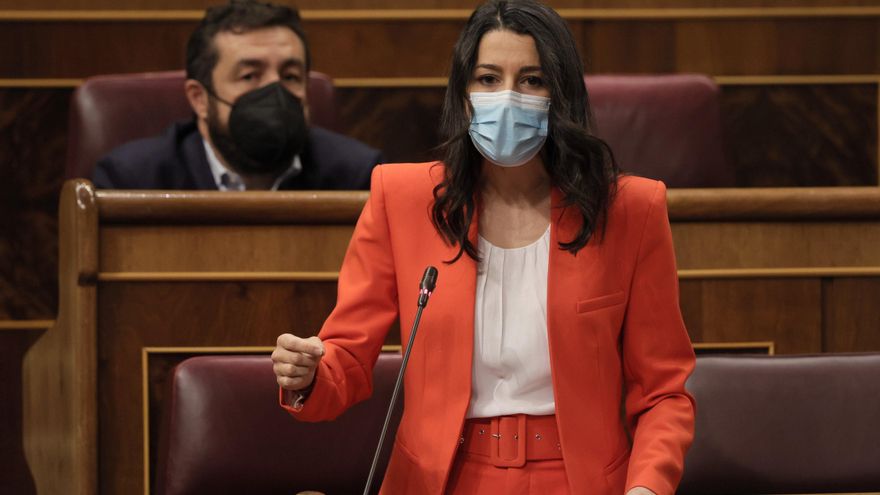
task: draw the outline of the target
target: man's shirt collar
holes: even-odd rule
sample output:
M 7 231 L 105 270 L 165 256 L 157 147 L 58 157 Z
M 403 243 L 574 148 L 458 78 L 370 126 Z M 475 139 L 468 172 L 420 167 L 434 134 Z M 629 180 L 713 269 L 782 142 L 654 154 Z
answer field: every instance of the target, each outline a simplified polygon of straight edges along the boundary
M 245 184 L 240 175 L 226 168 L 219 160 L 212 146 L 204 139 L 202 139 L 206 154 L 208 163 L 219 191 L 242 191 L 246 190 Z M 302 170 L 302 166 L 300 156 L 296 155 L 293 160 L 290 167 L 286 170 L 276 179 L 271 188 L 272 191 L 277 191 L 283 182 L 300 174 Z

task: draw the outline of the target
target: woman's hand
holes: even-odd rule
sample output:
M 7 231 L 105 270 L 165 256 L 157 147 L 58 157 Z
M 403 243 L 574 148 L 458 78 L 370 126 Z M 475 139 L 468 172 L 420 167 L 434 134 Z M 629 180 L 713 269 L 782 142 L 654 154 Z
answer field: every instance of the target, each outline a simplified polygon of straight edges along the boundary
M 633 488 L 629 490 L 626 494 L 627 495 L 656 495 L 654 492 L 644 487 L 633 487 Z
M 324 347 L 322 341 L 316 336 L 303 339 L 288 333 L 278 336 L 276 347 L 272 354 L 273 368 L 277 382 L 281 388 L 288 390 L 302 390 L 312 384 L 318 364 L 324 353 Z

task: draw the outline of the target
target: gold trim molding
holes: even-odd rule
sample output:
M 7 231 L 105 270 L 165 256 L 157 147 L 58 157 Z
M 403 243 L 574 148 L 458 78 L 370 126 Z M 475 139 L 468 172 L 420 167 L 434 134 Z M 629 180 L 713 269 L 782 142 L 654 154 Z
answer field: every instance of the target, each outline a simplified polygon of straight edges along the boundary
M 0 79 L 0 88 L 76 88 L 82 84 L 83 79 L 69 78 L 29 78 L 21 79 L 7 78 L 5 79 Z
M 768 355 L 775 355 L 775 341 L 757 341 L 755 342 L 700 342 L 691 344 L 695 350 L 736 350 L 759 349 L 766 349 Z
M 721 86 L 770 85 L 805 85 L 818 84 L 833 85 L 856 84 L 880 84 L 880 75 L 872 74 L 862 74 L 826 75 L 819 74 L 815 75 L 722 75 L 712 76 L 716 83 Z M 337 89 L 353 88 L 441 88 L 446 87 L 448 79 L 444 77 L 407 77 L 385 78 L 356 77 L 352 78 L 337 78 L 332 81 Z M 85 79 L 77 78 L 0 78 L 0 88 L 75 88 L 81 85 Z
M 844 74 L 842 75 L 759 75 L 729 76 L 725 75 L 713 76 L 714 81 L 721 86 L 767 85 L 807 85 L 820 84 L 829 85 L 852 84 L 880 84 L 880 75 L 874 74 Z
M 55 320 L 0 320 L 0 331 L 10 331 L 47 330 L 55 325 Z
M 336 88 L 403 88 L 426 87 L 447 87 L 448 79 L 444 77 L 398 77 L 396 78 L 337 78 L 332 81 Z
M 293 282 L 325 282 L 338 280 L 338 272 L 258 272 L 244 271 L 242 272 L 103 272 L 98 274 L 97 278 L 99 282 L 243 282 L 272 282 L 276 281 Z
M 318 272 L 262 272 L 238 271 L 222 272 L 160 272 L 100 272 L 97 277 L 98 282 L 113 283 L 216 282 L 334 282 L 338 280 L 338 271 Z M 880 267 L 869 266 L 857 267 L 808 267 L 762 268 L 684 269 L 677 270 L 680 280 L 755 278 L 828 278 L 851 277 L 880 277 Z
M 880 267 L 868 266 L 864 267 L 804 267 L 782 268 L 743 268 L 721 269 L 678 269 L 678 275 L 680 280 L 707 279 L 711 280 L 718 279 L 751 278 L 828 278 L 851 277 L 880 277 Z
M 880 6 L 853 6 L 849 7 L 741 7 L 713 8 L 709 7 L 689 8 L 581 8 L 557 9 L 561 16 L 570 20 L 629 20 L 634 21 L 651 20 L 739 19 L 806 18 L 855 18 L 880 16 Z M 49 21 L 82 21 L 91 22 L 114 21 L 193 21 L 201 19 L 204 14 L 201 10 L 34 10 L 16 10 L 0 10 L 0 21 L 14 22 Z M 301 11 L 302 18 L 308 21 L 401 21 L 466 20 L 472 11 L 468 9 L 315 9 Z

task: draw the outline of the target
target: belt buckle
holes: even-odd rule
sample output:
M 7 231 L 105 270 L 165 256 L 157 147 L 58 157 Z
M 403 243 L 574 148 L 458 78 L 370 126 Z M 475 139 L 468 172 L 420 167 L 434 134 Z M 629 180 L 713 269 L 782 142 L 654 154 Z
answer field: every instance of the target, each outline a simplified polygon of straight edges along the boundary
M 504 416 L 492 418 L 490 425 L 490 462 L 498 467 L 523 467 L 526 462 L 526 415 L 519 414 L 514 416 Z

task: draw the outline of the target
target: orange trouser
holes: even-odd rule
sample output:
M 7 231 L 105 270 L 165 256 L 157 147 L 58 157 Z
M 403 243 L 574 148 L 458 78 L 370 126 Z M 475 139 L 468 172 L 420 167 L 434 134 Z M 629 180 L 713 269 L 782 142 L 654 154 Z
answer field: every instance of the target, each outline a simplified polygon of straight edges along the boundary
M 476 460 L 470 460 L 467 454 L 457 455 L 447 486 L 447 495 L 493 494 L 504 495 L 570 495 L 563 460 L 528 461 L 523 467 L 498 467 Z
M 447 494 L 454 495 L 484 494 L 523 495 L 569 495 L 569 489 L 553 416 L 537 416 L 516 415 L 503 417 L 467 420 L 460 445 L 447 486 Z

